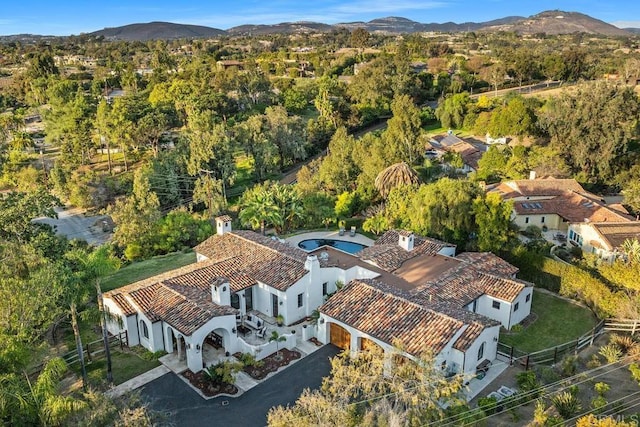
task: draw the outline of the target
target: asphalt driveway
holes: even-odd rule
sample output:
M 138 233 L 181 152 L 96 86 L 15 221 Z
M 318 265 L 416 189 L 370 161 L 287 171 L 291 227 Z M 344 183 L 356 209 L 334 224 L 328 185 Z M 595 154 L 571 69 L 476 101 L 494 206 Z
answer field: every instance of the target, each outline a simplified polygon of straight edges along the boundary
M 173 373 L 167 374 L 145 385 L 141 390 L 142 397 L 148 399 L 152 409 L 168 413 L 168 422 L 176 426 L 266 426 L 266 415 L 272 406 L 293 404 L 305 388 L 315 389 L 321 385 L 322 378 L 328 375 L 330 371 L 329 359 L 341 351 L 333 345 L 326 345 L 315 352 L 253 388 L 237 398 L 221 397 L 205 400 Z

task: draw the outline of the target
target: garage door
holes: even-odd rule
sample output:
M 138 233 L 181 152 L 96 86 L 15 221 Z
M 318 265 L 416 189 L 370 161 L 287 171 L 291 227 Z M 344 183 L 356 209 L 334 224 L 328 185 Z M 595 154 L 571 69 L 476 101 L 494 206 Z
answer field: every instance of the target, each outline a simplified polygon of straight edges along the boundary
M 350 349 L 350 341 L 351 337 L 348 331 L 342 327 L 334 323 L 330 323 L 330 339 L 331 343 L 340 348 L 346 350 Z
M 360 339 L 360 349 L 361 351 L 365 351 L 369 350 L 376 351 L 380 350 L 381 348 L 378 344 L 367 338 L 363 337 L 361 338 Z

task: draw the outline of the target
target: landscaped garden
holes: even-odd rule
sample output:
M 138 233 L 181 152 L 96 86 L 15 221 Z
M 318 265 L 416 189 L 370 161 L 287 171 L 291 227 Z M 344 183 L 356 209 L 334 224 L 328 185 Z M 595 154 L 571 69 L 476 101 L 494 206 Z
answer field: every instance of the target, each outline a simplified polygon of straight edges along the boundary
M 502 332 L 500 336 L 500 342 L 526 352 L 532 352 L 556 346 L 576 339 L 590 330 L 596 325 L 597 319 L 589 309 L 553 295 L 538 290 L 534 290 L 531 312 L 532 316 L 532 322 L 520 331 Z

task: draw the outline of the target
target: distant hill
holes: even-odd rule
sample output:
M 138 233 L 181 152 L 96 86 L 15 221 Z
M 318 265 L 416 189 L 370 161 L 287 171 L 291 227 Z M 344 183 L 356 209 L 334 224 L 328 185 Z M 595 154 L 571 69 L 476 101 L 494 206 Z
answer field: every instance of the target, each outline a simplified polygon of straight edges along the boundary
M 333 26 L 327 24 L 307 21 L 301 21 L 297 22 L 287 22 L 270 25 L 252 25 L 248 24 L 229 28 L 226 32 L 231 35 L 257 35 L 279 33 L 290 34 L 297 33 L 320 32 L 325 32 L 333 30 Z
M 521 34 L 525 34 L 546 33 L 552 35 L 577 33 L 598 34 L 610 36 L 628 36 L 630 33 L 615 26 L 581 13 L 575 12 L 567 12 L 556 10 L 542 12 L 528 18 L 505 24 L 500 24 L 490 25 L 481 29 L 484 31 L 509 31 Z
M 146 41 L 148 40 L 161 39 L 200 38 L 215 37 L 226 33 L 222 30 L 204 26 L 193 25 L 164 22 L 151 22 L 149 23 L 138 23 L 118 27 L 108 28 L 90 33 L 88 35 L 97 37 L 102 36 L 108 40 Z
M 134 40 L 145 41 L 154 39 L 203 38 L 215 37 L 221 35 L 258 35 L 278 33 L 288 34 L 320 32 L 326 32 L 341 28 L 350 29 L 363 28 L 371 32 L 394 33 L 432 32 L 447 32 L 451 33 L 473 31 L 507 31 L 525 34 L 545 33 L 554 35 L 559 34 L 583 33 L 613 36 L 627 36 L 640 33 L 640 29 L 622 29 L 581 13 L 553 10 L 543 12 L 530 17 L 510 16 L 486 22 L 444 23 L 422 23 L 401 17 L 388 17 L 376 19 L 366 22 L 361 21 L 342 23 L 332 25 L 308 21 L 290 22 L 268 25 L 256 25 L 250 24 L 233 27 L 225 31 L 210 27 L 162 22 L 140 23 L 111 28 L 107 28 L 87 34 L 91 36 L 102 36 L 108 40 Z M 50 38 L 50 36 L 30 35 L 0 36 L 0 41 L 31 40 L 36 41 L 41 37 Z

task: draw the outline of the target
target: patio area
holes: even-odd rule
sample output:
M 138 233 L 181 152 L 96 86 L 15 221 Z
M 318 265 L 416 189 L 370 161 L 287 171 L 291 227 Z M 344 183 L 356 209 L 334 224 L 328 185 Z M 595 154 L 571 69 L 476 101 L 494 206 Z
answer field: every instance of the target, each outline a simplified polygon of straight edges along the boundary
M 470 401 L 484 390 L 510 366 L 508 361 L 504 360 L 499 356 L 494 360 L 483 378 L 480 379 L 476 377 L 472 378 L 466 385 L 465 394 L 467 401 Z

